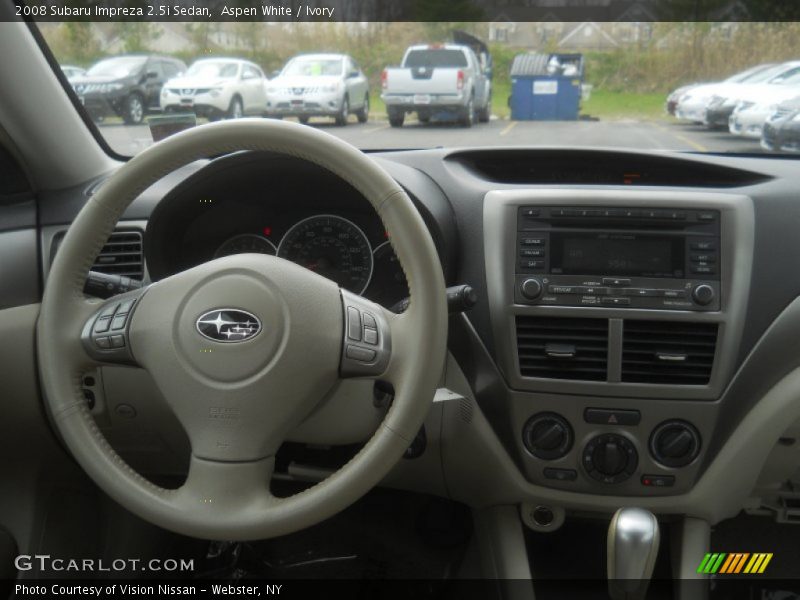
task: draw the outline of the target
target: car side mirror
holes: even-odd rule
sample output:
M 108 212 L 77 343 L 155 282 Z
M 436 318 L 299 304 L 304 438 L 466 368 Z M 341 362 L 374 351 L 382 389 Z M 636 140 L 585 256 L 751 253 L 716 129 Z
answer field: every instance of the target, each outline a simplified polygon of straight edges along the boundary
M 360 75 L 359 71 L 352 71 L 348 74 L 347 78 L 356 78 L 360 76 Z
M 147 77 L 145 78 L 155 79 L 159 76 L 157 72 L 153 71 L 148 71 L 145 76 Z

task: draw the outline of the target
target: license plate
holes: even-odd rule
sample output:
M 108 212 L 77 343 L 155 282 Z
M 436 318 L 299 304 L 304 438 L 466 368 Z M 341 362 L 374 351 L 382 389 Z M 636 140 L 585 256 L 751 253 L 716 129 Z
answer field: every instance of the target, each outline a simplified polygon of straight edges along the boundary
M 415 94 L 413 100 L 414 104 L 431 104 L 431 96 L 427 94 Z
M 186 106 L 190 106 L 193 105 L 193 99 L 189 98 L 182 98 L 181 100 L 181 104 Z
M 301 100 L 291 100 L 291 104 L 294 106 L 301 106 L 303 105 L 303 101 Z

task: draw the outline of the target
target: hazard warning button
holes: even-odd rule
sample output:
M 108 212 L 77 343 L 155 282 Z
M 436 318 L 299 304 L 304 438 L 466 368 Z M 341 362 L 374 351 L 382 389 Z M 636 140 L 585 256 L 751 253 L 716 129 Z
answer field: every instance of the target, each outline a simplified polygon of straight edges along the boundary
M 639 411 L 635 410 L 587 408 L 584 413 L 584 418 L 587 423 L 606 425 L 634 426 L 639 424 L 641 419 L 641 415 Z

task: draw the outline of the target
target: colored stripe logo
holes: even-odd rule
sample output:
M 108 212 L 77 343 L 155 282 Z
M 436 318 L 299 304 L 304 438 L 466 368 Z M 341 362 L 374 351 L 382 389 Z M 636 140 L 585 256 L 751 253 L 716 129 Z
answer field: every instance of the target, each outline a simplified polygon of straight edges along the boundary
M 697 570 L 697 573 L 710 574 L 763 574 L 767 566 L 773 557 L 773 553 L 706 553 Z

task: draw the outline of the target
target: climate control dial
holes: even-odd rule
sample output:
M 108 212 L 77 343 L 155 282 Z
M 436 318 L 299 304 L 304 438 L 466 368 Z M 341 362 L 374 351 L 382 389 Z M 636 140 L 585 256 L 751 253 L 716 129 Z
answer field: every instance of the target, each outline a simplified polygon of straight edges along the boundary
M 624 436 L 616 434 L 604 434 L 591 439 L 584 449 L 582 459 L 583 465 L 590 477 L 603 483 L 611 484 L 620 483 L 633 475 L 638 465 L 638 454 L 632 442 Z
M 526 423 L 523 429 L 523 442 L 527 450 L 535 457 L 546 460 L 554 460 L 562 457 L 568 453 L 573 443 L 573 434 L 571 426 L 563 417 L 555 413 L 545 412 L 532 416 Z
M 656 461 L 665 466 L 675 468 L 686 466 L 696 459 L 699 453 L 701 445 L 700 435 L 694 426 L 687 422 L 679 420 L 670 420 L 662 423 L 653 431 L 650 440 L 650 451 Z

